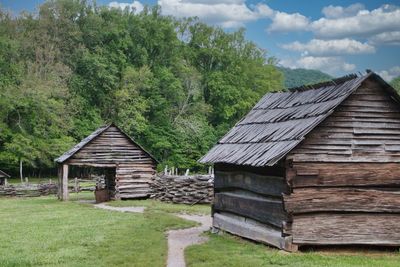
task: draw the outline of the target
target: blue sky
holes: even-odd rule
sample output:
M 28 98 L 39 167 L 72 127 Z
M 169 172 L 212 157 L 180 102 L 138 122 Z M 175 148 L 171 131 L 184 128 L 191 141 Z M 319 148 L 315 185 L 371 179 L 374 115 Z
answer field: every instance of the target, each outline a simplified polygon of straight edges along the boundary
M 120 1 L 97 0 L 98 4 L 121 8 L 135 8 L 137 13 L 146 5 L 160 5 L 164 14 L 180 17 L 197 16 L 201 20 L 210 24 L 218 25 L 229 31 L 245 26 L 247 38 L 253 41 L 268 51 L 269 55 L 279 59 L 281 65 L 292 68 L 300 67 L 320 70 L 335 76 L 371 69 L 377 72 L 388 80 L 400 75 L 400 1 L 337 1 L 311 0 L 307 1 L 291 0 L 151 0 Z M 44 0 L 26 0 L 22 1 L 0 0 L 1 5 L 17 14 L 22 10 L 33 11 Z

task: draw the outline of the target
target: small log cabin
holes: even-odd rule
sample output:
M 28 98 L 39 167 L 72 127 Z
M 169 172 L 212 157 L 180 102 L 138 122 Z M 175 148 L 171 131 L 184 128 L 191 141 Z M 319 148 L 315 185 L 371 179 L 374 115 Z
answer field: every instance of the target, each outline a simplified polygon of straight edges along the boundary
M 245 117 L 238 122 L 199 162 L 215 164 L 214 199 L 212 210 L 213 227 L 250 239 L 272 245 L 288 251 L 294 251 L 303 245 L 377 245 L 400 246 L 400 97 L 394 89 L 375 73 L 369 71 L 362 76 L 351 75 L 325 83 L 297 88 L 284 92 L 266 94 Z
M 84 139 L 70 150 L 55 160 L 59 166 L 59 198 L 63 200 L 68 200 L 68 165 L 103 168 L 106 169 L 105 175 L 106 185 L 111 199 L 120 199 L 143 198 L 150 196 L 150 182 L 156 171 L 157 160 L 151 154 L 146 151 L 136 142 L 114 124 L 108 124 L 98 129 Z
M 1 170 L 0 171 L 0 185 L 4 185 L 5 183 L 5 179 L 10 178 L 10 175 L 9 175 Z

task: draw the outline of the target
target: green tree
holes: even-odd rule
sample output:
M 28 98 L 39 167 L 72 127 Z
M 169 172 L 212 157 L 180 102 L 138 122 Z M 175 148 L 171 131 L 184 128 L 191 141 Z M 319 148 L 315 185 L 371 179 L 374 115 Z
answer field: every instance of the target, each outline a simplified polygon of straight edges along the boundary
M 396 77 L 398 78 L 394 78 L 390 83 L 391 86 L 397 90 L 397 92 L 399 92 L 400 94 L 400 77 Z
M 268 56 L 267 52 L 245 39 L 244 29 L 228 33 L 220 28 L 206 25 L 192 18 L 181 20 L 168 16 L 163 16 L 159 7 L 147 7 L 139 14 L 126 10 L 112 9 L 84 0 L 49 0 L 42 4 L 37 13 L 24 13 L 13 17 L 0 9 L 0 143 L 0 167 L 17 173 L 22 162 L 24 170 L 54 170 L 54 159 L 105 122 L 114 121 L 139 142 L 161 161 L 160 168 L 165 164 L 182 168 L 193 168 L 199 170 L 204 167 L 196 161 L 237 121 L 267 92 L 282 89 L 282 74 L 275 67 L 276 60 Z

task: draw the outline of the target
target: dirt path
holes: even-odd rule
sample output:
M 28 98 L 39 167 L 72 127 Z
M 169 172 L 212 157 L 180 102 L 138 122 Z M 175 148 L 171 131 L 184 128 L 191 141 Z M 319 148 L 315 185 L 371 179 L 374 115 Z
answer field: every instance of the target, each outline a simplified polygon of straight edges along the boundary
M 211 217 L 208 215 L 197 215 L 175 214 L 180 218 L 197 222 L 202 224 L 201 226 L 185 229 L 172 230 L 168 231 L 168 254 L 167 267 L 186 267 L 184 256 L 184 249 L 190 245 L 199 244 L 208 241 L 206 237 L 200 235 L 211 227 Z
M 94 207 L 97 208 L 108 210 L 123 212 L 141 213 L 143 213 L 145 208 L 143 207 L 118 207 L 108 206 L 108 205 L 104 203 L 99 203 L 101 204 L 95 204 Z
M 200 235 L 204 232 L 210 229 L 211 225 L 211 217 L 208 215 L 196 215 L 178 214 L 174 215 L 187 220 L 188 220 L 200 223 L 202 225 L 186 229 L 182 229 L 172 230 L 168 231 L 168 252 L 167 267 L 185 267 L 184 249 L 190 245 L 199 244 L 208 241 L 206 237 Z M 144 207 L 117 207 L 109 206 L 103 202 L 99 204 L 95 204 L 94 207 L 97 208 L 114 211 L 123 212 L 144 213 Z

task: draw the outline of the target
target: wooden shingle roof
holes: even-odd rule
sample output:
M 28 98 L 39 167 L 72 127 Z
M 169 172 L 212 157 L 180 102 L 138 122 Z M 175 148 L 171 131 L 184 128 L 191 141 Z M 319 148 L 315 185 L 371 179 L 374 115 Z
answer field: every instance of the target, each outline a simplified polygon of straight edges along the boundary
M 399 97 L 395 91 L 375 73 L 371 72 L 363 76 L 351 75 L 325 83 L 296 88 L 287 92 L 269 93 L 264 96 L 245 117 L 238 122 L 207 154 L 200 159 L 200 163 L 224 163 L 240 165 L 247 165 L 259 167 L 264 166 L 272 166 L 282 159 L 304 139 L 306 135 L 332 113 L 336 107 L 340 104 L 359 87 L 364 80 L 373 77 L 399 101 Z
M 0 170 L 0 177 L 2 177 L 11 178 L 9 177 L 11 176 L 6 173 Z
M 113 123 L 110 123 L 99 128 L 93 132 L 88 136 L 82 140 L 72 148 L 56 159 L 55 158 L 55 162 L 59 163 L 63 163 L 64 162 L 70 158 L 76 153 L 79 151 L 89 143 L 108 129 L 112 126 L 117 128 L 127 139 L 142 150 L 151 158 L 156 162 L 158 162 L 155 158 L 140 145 L 136 142 L 128 135 L 117 126 Z

